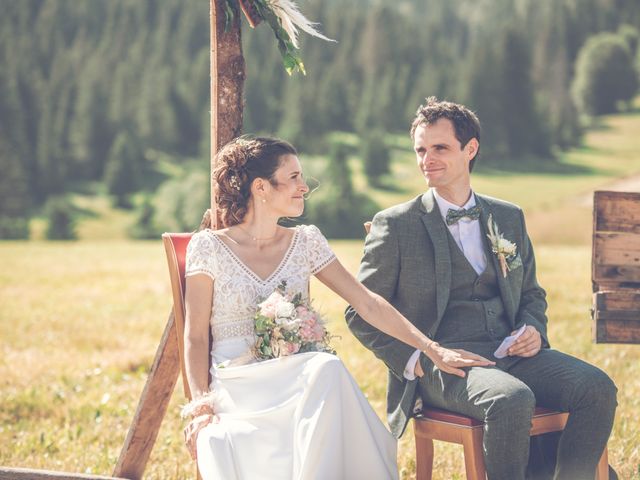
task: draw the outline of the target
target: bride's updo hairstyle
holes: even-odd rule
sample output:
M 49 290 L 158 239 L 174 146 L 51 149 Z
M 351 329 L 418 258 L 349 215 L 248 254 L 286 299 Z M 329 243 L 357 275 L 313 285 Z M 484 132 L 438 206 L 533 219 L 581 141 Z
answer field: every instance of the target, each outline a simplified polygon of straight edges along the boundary
M 215 200 L 220 213 L 223 226 L 228 227 L 241 223 L 247 212 L 251 196 L 251 183 L 257 178 L 265 179 L 275 186 L 274 174 L 280 165 L 281 159 L 286 154 L 298 155 L 296 149 L 288 142 L 274 138 L 244 135 L 233 140 L 224 146 L 216 155 L 216 167 L 213 173 Z

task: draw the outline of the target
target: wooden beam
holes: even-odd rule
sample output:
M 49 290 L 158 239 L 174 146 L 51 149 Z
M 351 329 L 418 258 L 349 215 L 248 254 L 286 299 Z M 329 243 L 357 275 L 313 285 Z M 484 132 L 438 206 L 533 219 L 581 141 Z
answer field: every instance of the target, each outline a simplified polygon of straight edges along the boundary
M 80 474 L 64 472 L 59 472 L 43 470 L 38 470 L 22 468 L 18 468 L 0 467 L 0 480 L 126 480 L 120 478 L 88 474 Z
M 211 173 L 215 170 L 215 156 L 219 149 L 234 138 L 240 135 L 242 129 L 243 107 L 243 89 L 245 77 L 245 64 L 242 51 L 240 27 L 241 13 L 236 3 L 233 1 L 233 20 L 225 32 L 225 0 L 210 0 L 210 34 L 211 110 Z M 212 228 L 218 228 L 218 218 L 214 192 L 213 177 L 211 183 L 211 217 Z
M 133 480 L 141 479 L 174 389 L 180 369 L 180 361 L 174 315 L 172 310 L 163 334 L 151 369 L 128 433 L 113 474 L 117 477 L 123 477 Z

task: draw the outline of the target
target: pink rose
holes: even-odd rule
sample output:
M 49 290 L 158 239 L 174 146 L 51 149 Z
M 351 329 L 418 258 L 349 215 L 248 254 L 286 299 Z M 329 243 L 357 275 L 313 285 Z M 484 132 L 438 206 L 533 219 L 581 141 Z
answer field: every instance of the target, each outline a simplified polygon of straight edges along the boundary
M 306 324 L 303 324 L 300 329 L 299 333 L 304 342 L 308 342 L 315 341 L 315 337 L 313 327 Z
M 325 335 L 325 330 L 323 326 L 321 325 L 316 323 L 313 328 L 314 339 L 317 341 L 322 341 Z

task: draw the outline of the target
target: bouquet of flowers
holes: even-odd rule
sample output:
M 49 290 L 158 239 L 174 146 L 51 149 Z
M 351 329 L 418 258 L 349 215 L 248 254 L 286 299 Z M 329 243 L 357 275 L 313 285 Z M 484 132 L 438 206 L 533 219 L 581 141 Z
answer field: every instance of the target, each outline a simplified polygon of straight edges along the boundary
M 265 360 L 299 353 L 316 351 L 336 354 L 330 346 L 331 336 L 324 326 L 324 321 L 321 317 L 311 306 L 309 302 L 303 300 L 300 293 L 293 296 L 286 293 L 286 282 L 283 281 L 270 296 L 260 303 L 254 317 L 255 331 L 257 339 L 252 351 L 258 360 Z

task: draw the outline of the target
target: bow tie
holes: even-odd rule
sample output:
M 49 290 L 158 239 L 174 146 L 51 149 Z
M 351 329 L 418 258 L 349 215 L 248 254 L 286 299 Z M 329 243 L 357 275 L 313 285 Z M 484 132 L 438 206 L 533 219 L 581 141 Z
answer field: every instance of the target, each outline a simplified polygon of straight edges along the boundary
M 456 223 L 461 219 L 465 217 L 469 218 L 471 220 L 478 220 L 480 215 L 481 209 L 479 205 L 466 209 L 463 208 L 458 210 L 449 209 L 446 215 L 446 222 L 448 226 L 452 225 Z

